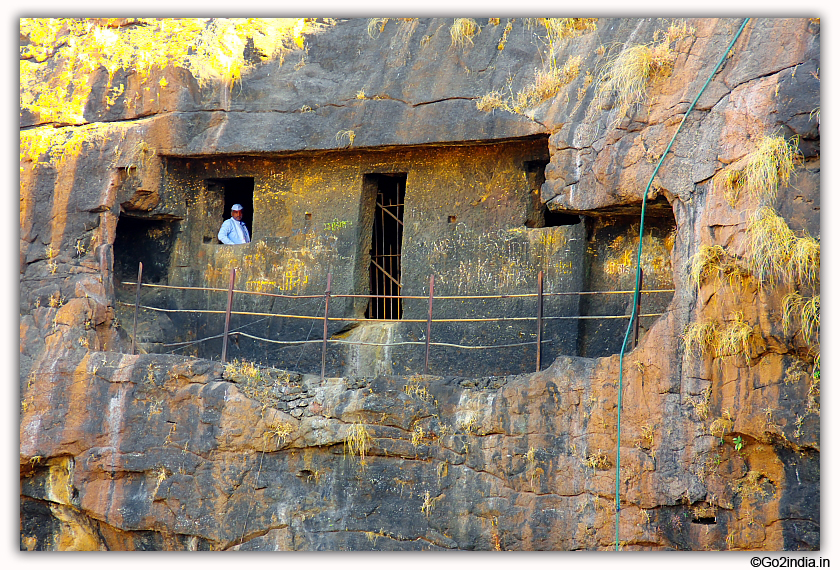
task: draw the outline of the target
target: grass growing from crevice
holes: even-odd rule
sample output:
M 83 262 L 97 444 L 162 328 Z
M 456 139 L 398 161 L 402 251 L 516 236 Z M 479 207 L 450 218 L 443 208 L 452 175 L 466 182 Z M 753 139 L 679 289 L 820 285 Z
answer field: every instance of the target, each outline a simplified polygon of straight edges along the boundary
M 247 397 L 261 403 L 263 413 L 267 407 L 276 408 L 280 406 L 281 398 L 278 388 L 281 383 L 288 385 L 291 379 L 290 372 L 268 368 L 263 368 L 257 364 L 244 360 L 236 359 L 226 364 L 223 375 L 225 379 L 236 383 L 240 391 Z
M 366 457 L 367 452 L 371 445 L 372 439 L 365 426 L 360 422 L 356 422 L 350 426 L 345 442 L 345 448 L 351 455 L 359 457 L 360 464 L 364 466 L 367 462 Z
M 692 282 L 698 287 L 703 284 L 708 277 L 715 275 L 721 272 L 729 255 L 723 247 L 719 245 L 702 245 L 698 251 L 691 259 L 689 263 L 689 276 Z
M 582 56 L 573 56 L 560 68 L 552 66 L 545 70 L 536 70 L 534 83 L 528 85 L 521 91 L 516 94 L 514 110 L 518 112 L 525 108 L 533 107 L 558 94 L 560 90 L 579 76 Z
M 367 32 L 370 37 L 373 38 L 380 33 L 384 31 L 385 26 L 390 19 L 391 18 L 370 18 L 368 21 Z
M 716 183 L 720 185 L 728 202 L 734 206 L 743 191 L 764 203 L 773 203 L 780 187 L 789 185 L 791 177 L 801 157 L 798 150 L 798 136 L 787 140 L 782 135 L 772 134 L 764 136 L 758 140 L 755 150 L 747 156 L 741 167 L 730 167 L 716 177 Z
M 747 227 L 747 243 L 748 249 L 747 260 L 753 273 L 762 281 L 774 286 L 781 281 L 800 286 L 813 287 L 819 282 L 820 266 L 820 242 L 811 236 L 797 237 L 786 221 L 769 206 L 762 206 L 751 215 Z
M 588 454 L 584 462 L 586 466 L 594 471 L 607 469 L 611 467 L 611 463 L 606 454 L 605 455 L 600 448 L 597 453 Z
M 703 245 L 689 261 L 688 270 L 689 279 L 698 288 L 713 278 L 715 286 L 719 288 L 725 284 L 734 289 L 743 290 L 752 280 L 752 275 L 743 262 L 729 253 L 726 249 L 719 245 Z
M 785 333 L 801 333 L 805 343 L 809 345 L 818 343 L 820 327 L 820 294 L 809 297 L 804 297 L 796 291 L 785 296 L 783 303 L 783 317 L 782 322 Z
M 549 37 L 555 41 L 574 38 L 586 33 L 597 29 L 597 22 L 598 18 L 525 18 L 526 26 L 531 27 L 535 25 L 540 25 L 544 27 Z
M 545 62 L 543 69 L 536 69 L 533 81 L 517 92 L 511 91 L 509 96 L 499 90 L 491 91 L 480 98 L 476 103 L 476 107 L 481 111 L 489 112 L 498 109 L 517 114 L 524 114 L 526 109 L 534 107 L 558 94 L 562 88 L 568 85 L 578 77 L 583 60 L 582 56 L 572 56 L 562 65 L 558 65 L 557 58 L 559 42 L 597 29 L 597 18 L 527 18 L 523 20 L 528 28 L 541 27 L 545 29 L 546 35 L 540 40 L 547 45 L 547 54 L 544 58 Z M 514 21 L 510 19 L 504 28 L 502 37 L 498 45 L 498 50 L 503 50 Z
M 656 34 L 660 39 L 655 39 L 653 43 L 629 46 L 607 61 L 600 76 L 597 96 L 603 107 L 609 97 L 614 97 L 613 108 L 617 109 L 616 123 L 625 117 L 631 108 L 641 103 L 646 99 L 648 87 L 655 81 L 667 78 L 672 72 L 677 54 L 672 47 L 677 41 L 694 33 L 693 29 L 683 22 L 682 24 L 673 23 L 667 30 Z
M 278 446 L 281 442 L 284 444 L 288 442 L 291 436 L 296 430 L 296 425 L 290 422 L 281 421 L 279 422 L 271 423 L 266 426 L 267 428 L 263 435 L 263 437 L 267 439 L 272 438 L 276 438 Z
M 454 22 L 450 28 L 451 47 L 465 47 L 468 45 L 473 45 L 473 37 L 480 32 L 480 28 L 477 22 L 471 18 L 455 18 Z
M 729 315 L 725 323 L 720 323 L 715 320 L 691 323 L 686 329 L 682 336 L 683 345 L 686 353 L 699 356 L 708 355 L 717 358 L 727 356 L 743 355 L 749 360 L 752 348 L 756 340 L 753 326 L 744 319 L 743 313 L 736 312 Z
M 343 148 L 347 148 L 352 146 L 356 136 L 355 130 L 343 130 L 336 133 L 335 139 L 339 146 Z
M 534 107 L 558 94 L 561 89 L 578 77 L 582 60 L 582 56 L 573 56 L 561 67 L 552 67 L 542 70 L 535 70 L 535 78 L 533 82 L 527 85 L 520 91 L 506 96 L 501 91 L 493 91 L 484 95 L 477 101 L 476 106 L 478 110 L 488 112 L 498 108 L 516 114 L 523 114 L 526 109 Z
M 725 327 L 721 329 L 718 335 L 716 346 L 716 352 L 717 356 L 731 356 L 742 354 L 749 358 L 753 341 L 753 327 L 744 318 L 743 313 L 739 311 L 731 314 Z
M 709 433 L 721 440 L 723 440 L 724 436 L 732 430 L 734 426 L 734 421 L 729 410 L 723 410 L 722 415 L 714 420 L 710 425 L 709 429 Z
M 709 321 L 705 322 L 696 322 L 689 324 L 682 336 L 683 345 L 686 353 L 694 355 L 712 355 L 716 354 L 717 339 L 719 334 L 718 325 L 717 321 Z

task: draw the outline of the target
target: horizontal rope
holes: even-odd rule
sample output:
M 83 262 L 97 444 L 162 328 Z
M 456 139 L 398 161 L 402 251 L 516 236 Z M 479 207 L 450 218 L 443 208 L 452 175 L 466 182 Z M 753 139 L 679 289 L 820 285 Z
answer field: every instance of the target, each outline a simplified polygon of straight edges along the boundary
M 179 290 L 196 291 L 228 292 L 227 288 L 198 287 L 182 286 L 174 286 L 146 283 L 142 283 L 142 287 L 158 288 Z M 323 298 L 324 294 L 312 295 L 292 295 L 253 291 L 247 291 L 234 289 L 233 292 L 237 293 L 275 297 L 300 299 L 309 298 Z M 120 285 L 137 285 L 137 282 L 123 281 Z
M 327 343 L 364 346 L 373 346 L 390 347 L 406 345 L 417 345 L 424 346 L 427 344 L 422 341 L 408 341 L 392 343 L 381 343 L 359 342 L 330 339 L 327 339 Z M 513 347 L 538 344 L 535 341 L 521 343 L 497 345 L 475 346 L 462 345 L 450 343 L 434 342 L 430 342 L 428 346 L 443 346 L 468 349 L 483 349 Z M 256 340 L 277 344 L 297 344 L 312 343 L 323 344 L 323 339 L 312 340 L 308 341 L 277 341 L 256 336 L 245 333 L 238 332 L 233 334 L 241 335 Z M 542 344 L 549 344 L 555 341 L 550 339 L 542 341 Z
M 537 297 L 538 293 L 524 293 L 522 294 L 475 295 L 462 295 L 458 296 L 448 295 L 433 296 L 434 300 L 481 299 L 530 298 Z M 404 299 L 419 299 L 428 300 L 430 296 L 405 295 L 338 294 L 330 293 L 330 297 L 335 298 Z M 232 293 L 294 299 L 306 299 L 323 298 L 325 294 L 311 295 L 294 295 L 242 290 L 234 289 Z M 632 294 L 636 291 L 615 290 L 617 291 L 592 291 L 543 293 L 543 297 L 556 296 L 592 295 Z M 228 292 L 228 289 L 221 288 L 174 286 L 142 283 L 143 287 L 159 288 L 181 290 Z M 641 294 L 675 293 L 675 289 L 657 289 L 655 290 L 642 290 Z M 124 281 L 121 285 L 137 285 L 136 282 Z
M 536 321 L 538 317 L 488 317 L 489 318 L 432 319 L 431 322 L 436 323 L 518 321 Z M 426 323 L 429 319 L 394 319 L 390 320 L 380 319 L 352 318 L 340 317 L 327 317 L 329 322 L 351 322 L 384 323 L 402 322 L 411 323 Z M 257 316 L 315 320 L 324 320 L 323 316 L 292 315 L 255 312 L 231 311 L 231 315 Z M 186 309 L 166 309 L 139 305 L 138 308 L 154 311 L 169 313 L 226 314 L 226 312 L 218 310 Z M 577 316 L 565 316 L 543 317 L 543 320 L 613 319 L 631 318 L 631 315 L 579 315 Z M 639 317 L 649 317 L 660 316 L 665 313 L 640 314 Z M 134 308 L 135 304 L 118 301 L 121 305 Z

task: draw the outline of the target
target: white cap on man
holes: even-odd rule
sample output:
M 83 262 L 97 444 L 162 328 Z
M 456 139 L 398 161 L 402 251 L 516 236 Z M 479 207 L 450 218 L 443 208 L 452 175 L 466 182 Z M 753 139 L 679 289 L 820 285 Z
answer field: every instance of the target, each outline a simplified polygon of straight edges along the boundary
M 242 205 L 238 204 L 235 204 L 231 207 L 231 211 L 239 211 L 243 210 L 243 209 Z

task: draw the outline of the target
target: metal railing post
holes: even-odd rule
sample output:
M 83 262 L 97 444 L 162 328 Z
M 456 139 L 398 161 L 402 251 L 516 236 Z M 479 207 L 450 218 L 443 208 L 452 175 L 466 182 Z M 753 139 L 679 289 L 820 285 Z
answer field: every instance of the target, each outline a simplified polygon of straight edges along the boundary
M 536 371 L 539 372 L 541 368 L 541 350 L 543 321 L 543 272 L 541 269 L 538 274 L 537 283 L 537 339 L 536 362 Z
M 634 297 L 635 311 L 635 320 L 633 326 L 633 345 L 634 349 L 638 345 L 639 337 L 639 326 L 641 311 L 641 292 L 643 288 L 643 280 L 644 276 L 643 271 L 640 267 L 639 272 L 640 281 L 639 288 Z
M 321 380 L 323 380 L 325 376 L 326 354 L 328 334 L 328 318 L 329 302 L 331 290 L 331 273 L 328 273 L 326 290 L 324 295 L 325 299 L 324 320 L 321 369 Z
M 131 354 L 136 355 L 136 347 L 137 325 L 138 311 L 140 295 L 140 291 L 142 282 L 142 274 L 143 266 L 142 262 L 139 262 L 138 273 L 136 288 L 135 303 L 134 310 L 133 325 L 131 349 Z
M 425 352 L 424 371 L 424 375 L 428 374 L 430 346 L 431 328 L 433 308 L 434 286 L 434 275 L 430 273 L 429 282 L 429 302 L 427 324 L 426 331 Z
M 231 313 L 236 269 L 232 267 L 230 275 L 230 279 L 228 291 L 228 296 L 224 327 L 223 342 L 221 360 L 224 364 L 227 360 L 227 351 L 228 337 Z

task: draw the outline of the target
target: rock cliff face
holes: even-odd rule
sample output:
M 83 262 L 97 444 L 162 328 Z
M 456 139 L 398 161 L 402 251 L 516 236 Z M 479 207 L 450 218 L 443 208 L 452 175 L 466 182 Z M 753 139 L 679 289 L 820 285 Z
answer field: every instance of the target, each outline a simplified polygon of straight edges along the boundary
M 145 71 L 135 60 L 95 67 L 72 89 L 62 89 L 73 49 L 91 44 L 87 60 L 112 62 L 113 41 L 172 24 L 130 20 L 89 21 L 47 31 L 26 24 L 21 27 L 20 404 L 21 549 L 56 550 L 583 550 L 615 548 L 615 492 L 621 496 L 617 546 L 629 550 L 815 550 L 820 545 L 819 266 L 820 110 L 819 19 L 749 19 L 709 19 L 601 19 L 590 21 L 480 19 L 471 22 L 434 19 L 299 21 L 280 57 L 259 35 L 215 21 L 195 27 L 205 46 L 219 36 L 242 73 L 208 77 L 188 57 Z M 184 287 L 224 287 L 230 267 L 242 267 L 251 292 L 322 294 L 330 269 L 345 292 L 367 294 L 368 186 L 383 176 L 407 175 L 405 233 L 406 292 L 422 297 L 430 267 L 442 277 L 440 294 L 532 293 L 537 268 L 561 291 L 633 289 L 642 199 L 656 169 L 649 193 L 642 262 L 649 284 L 672 292 L 654 299 L 658 315 L 643 321 L 640 343 L 618 356 L 627 322 L 548 329 L 560 348 L 533 374 L 533 346 L 498 354 L 443 353 L 425 376 L 420 353 L 374 350 L 349 362 L 348 352 L 331 353 L 326 377 L 320 377 L 320 353 L 286 355 L 242 338 L 236 363 L 219 363 L 217 345 L 189 357 L 163 346 L 215 334 L 218 321 L 148 312 L 134 330 L 130 280 L 141 257 L 155 283 Z M 212 243 L 232 179 L 250 178 L 255 242 L 232 251 Z M 643 46 L 653 62 L 640 99 L 621 104 L 621 57 Z M 332 337 L 420 341 L 423 327 L 397 321 L 349 330 L 333 322 Z M 142 304 L 167 310 L 220 308 L 208 293 L 146 289 Z M 526 333 L 499 325 L 497 329 L 439 328 L 446 341 L 520 340 Z M 628 314 L 626 301 L 556 306 L 575 315 Z M 758 162 L 772 139 L 797 151 L 788 177 L 777 154 Z M 365 306 L 346 300 L 335 315 L 364 318 Z M 310 322 L 293 330 L 265 328 L 276 338 L 299 338 Z M 496 307 L 532 318 L 532 305 L 498 303 Z M 569 259 L 581 267 L 574 277 L 562 276 Z M 755 185 L 757 163 L 773 175 Z M 777 221 L 773 233 L 762 230 L 761 220 Z M 406 304 L 406 319 L 426 309 Z M 282 313 L 280 304 L 252 308 Z M 134 333 L 142 354 L 130 354 Z

